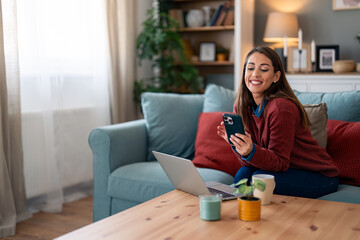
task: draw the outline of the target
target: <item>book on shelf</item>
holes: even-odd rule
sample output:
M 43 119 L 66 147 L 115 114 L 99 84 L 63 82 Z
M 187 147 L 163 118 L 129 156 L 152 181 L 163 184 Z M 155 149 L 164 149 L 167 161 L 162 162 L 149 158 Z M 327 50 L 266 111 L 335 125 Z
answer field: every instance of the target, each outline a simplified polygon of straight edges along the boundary
M 179 23 L 180 28 L 184 28 L 185 27 L 184 14 L 183 10 L 179 9 L 170 9 L 169 12 L 169 16 L 175 20 Z
M 213 15 L 210 21 L 209 27 L 210 26 L 215 26 L 216 21 L 218 18 L 221 11 L 224 6 L 224 4 L 220 4 Z
M 227 26 L 228 25 L 234 25 L 234 4 L 235 3 L 231 2 L 227 11 L 227 13 L 225 18 L 223 22 L 223 25 Z
M 228 1 L 229 2 L 224 3 L 222 8 L 218 16 L 218 17 L 215 22 L 214 26 L 219 26 L 223 25 L 223 23 L 226 17 L 228 11 L 231 5 L 232 4 Z

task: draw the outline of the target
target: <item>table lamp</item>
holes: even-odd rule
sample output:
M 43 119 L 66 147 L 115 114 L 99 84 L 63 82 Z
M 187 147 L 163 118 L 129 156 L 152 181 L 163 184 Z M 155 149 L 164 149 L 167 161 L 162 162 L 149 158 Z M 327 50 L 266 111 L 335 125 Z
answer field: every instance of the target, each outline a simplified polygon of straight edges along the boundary
M 268 16 L 263 39 L 264 42 L 284 42 L 284 50 L 283 55 L 284 59 L 283 60 L 285 71 L 287 71 L 287 42 L 293 42 L 298 40 L 298 28 L 299 30 L 297 15 L 294 13 L 275 12 L 271 12 Z

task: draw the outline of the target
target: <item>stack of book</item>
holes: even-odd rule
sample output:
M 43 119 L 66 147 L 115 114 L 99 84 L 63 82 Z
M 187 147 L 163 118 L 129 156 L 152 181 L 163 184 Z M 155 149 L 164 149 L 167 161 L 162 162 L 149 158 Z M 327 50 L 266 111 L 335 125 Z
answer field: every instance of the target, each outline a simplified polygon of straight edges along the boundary
M 234 25 L 234 3 L 229 1 L 227 2 L 219 5 L 212 17 L 210 21 L 210 22 L 209 26 Z
M 234 25 L 234 2 L 232 1 L 228 1 L 224 3 L 219 5 L 215 10 L 210 20 L 209 26 L 221 26 Z M 169 16 L 176 20 L 179 24 L 181 28 L 187 27 L 186 20 L 185 22 L 186 13 L 188 12 L 181 10 L 183 9 L 172 9 L 170 10 L 169 11 Z

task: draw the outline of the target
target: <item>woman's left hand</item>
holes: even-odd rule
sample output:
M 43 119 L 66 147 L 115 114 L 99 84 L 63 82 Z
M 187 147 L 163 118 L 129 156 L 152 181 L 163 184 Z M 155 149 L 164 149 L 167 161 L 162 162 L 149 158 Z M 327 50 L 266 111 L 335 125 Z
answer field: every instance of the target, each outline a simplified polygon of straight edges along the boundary
M 236 134 L 231 136 L 230 140 L 234 145 L 236 149 L 236 150 L 240 155 L 245 156 L 249 155 L 252 150 L 253 146 L 253 144 L 250 133 L 249 134 L 246 130 L 245 135 L 237 133 Z

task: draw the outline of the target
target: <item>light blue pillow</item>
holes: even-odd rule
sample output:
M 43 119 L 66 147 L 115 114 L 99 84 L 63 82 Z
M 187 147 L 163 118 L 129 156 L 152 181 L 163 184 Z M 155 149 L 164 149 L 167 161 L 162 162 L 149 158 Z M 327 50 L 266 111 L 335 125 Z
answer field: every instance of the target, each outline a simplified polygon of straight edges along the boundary
M 198 116 L 202 112 L 204 99 L 204 95 L 200 94 L 183 94 L 161 93 L 155 93 L 147 92 L 142 94 L 141 99 L 143 113 L 146 120 L 146 125 L 148 133 L 148 161 L 156 160 L 151 151 L 153 150 L 185 158 L 188 158 L 192 156 L 194 152 L 194 146 L 197 129 Z
M 297 97 L 302 104 L 317 104 L 322 102 L 326 103 L 328 109 L 327 114 L 328 112 L 328 119 L 340 120 L 344 121 L 353 122 L 360 121 L 360 91 L 355 91 L 357 90 L 352 91 L 334 92 L 329 93 L 311 92 L 301 92 L 294 90 L 294 92 Z
M 225 88 L 217 85 L 211 84 L 210 84 L 206 87 L 205 92 L 205 96 L 204 103 L 203 112 L 232 112 L 236 96 L 234 91 Z

